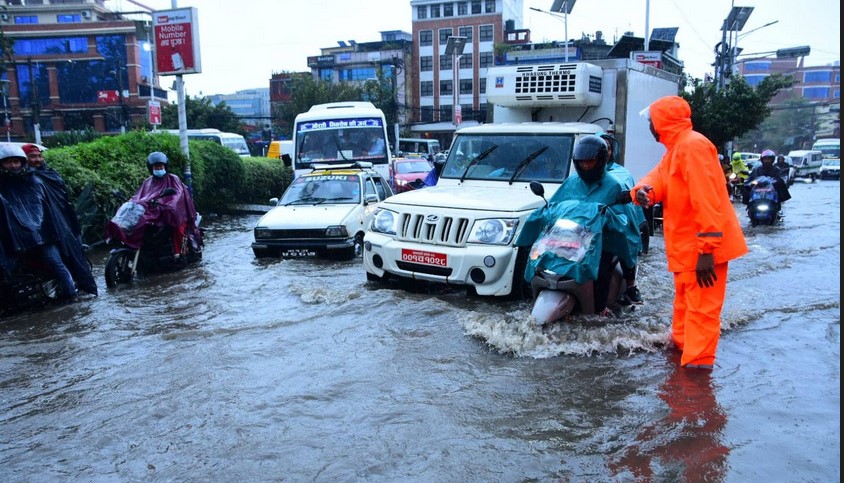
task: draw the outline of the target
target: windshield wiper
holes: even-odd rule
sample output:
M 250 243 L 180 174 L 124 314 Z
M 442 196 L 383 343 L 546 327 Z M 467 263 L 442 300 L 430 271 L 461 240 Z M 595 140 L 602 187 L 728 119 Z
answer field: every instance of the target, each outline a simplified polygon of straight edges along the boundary
M 325 198 L 317 197 L 303 197 L 290 201 L 283 206 L 288 206 L 292 204 L 304 203 L 320 204 L 325 202 L 326 200 Z
M 534 160 L 548 149 L 548 146 L 545 146 L 532 153 L 522 161 L 520 163 L 509 180 L 509 184 L 513 184 L 515 178 L 526 168 L 528 164 Z
M 468 173 L 469 169 L 476 165 L 494 151 L 498 146 L 494 144 L 488 148 L 474 158 L 469 162 L 464 170 L 460 179 L 460 182 L 463 182 Z

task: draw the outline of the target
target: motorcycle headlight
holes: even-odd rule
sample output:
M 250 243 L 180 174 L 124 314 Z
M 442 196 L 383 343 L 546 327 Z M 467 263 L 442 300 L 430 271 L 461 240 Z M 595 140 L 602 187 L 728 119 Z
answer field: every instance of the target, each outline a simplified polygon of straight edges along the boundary
M 514 238 L 518 222 L 518 218 L 504 218 L 502 219 L 484 219 L 475 221 L 467 241 L 469 243 L 475 243 L 495 245 L 508 245 Z
M 370 228 L 372 232 L 394 235 L 396 234 L 397 213 L 388 210 L 379 208 L 373 216 Z
M 267 228 L 261 227 L 259 227 L 254 229 L 254 235 L 256 240 L 270 238 L 271 236 L 271 231 Z
M 396 179 L 396 184 L 399 186 L 403 186 L 408 184 L 408 181 L 401 179 Z
M 531 260 L 537 260 L 543 253 L 550 252 L 559 257 L 575 262 L 579 262 L 583 260 L 591 245 L 594 237 L 591 230 L 569 219 L 559 219 L 542 234 L 533 245 L 529 254 Z

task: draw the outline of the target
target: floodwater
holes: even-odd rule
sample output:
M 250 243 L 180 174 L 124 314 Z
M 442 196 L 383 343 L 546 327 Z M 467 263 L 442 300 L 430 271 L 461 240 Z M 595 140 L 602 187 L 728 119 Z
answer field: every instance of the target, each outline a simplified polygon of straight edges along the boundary
M 713 373 L 679 369 L 669 335 L 673 290 L 660 235 L 652 239 L 650 253 L 642 259 L 639 280 L 647 305 L 614 321 L 579 319 L 544 331 L 530 324 L 530 303 L 468 298 L 460 291 L 382 287 L 367 283 L 359 261 L 281 260 L 257 261 L 249 248 L 257 215 L 207 218 L 205 259 L 194 269 L 146 278 L 116 290 L 105 289 L 102 271 L 107 254 L 101 250 L 92 254 L 101 297 L 0 320 L 0 480 L 5 482 L 76 481 L 442 481 L 466 482 L 593 481 L 840 481 L 840 186 L 838 180 L 794 184 L 783 227 L 750 228 L 742 206 L 735 204 L 752 252 L 731 265 L 718 356 Z

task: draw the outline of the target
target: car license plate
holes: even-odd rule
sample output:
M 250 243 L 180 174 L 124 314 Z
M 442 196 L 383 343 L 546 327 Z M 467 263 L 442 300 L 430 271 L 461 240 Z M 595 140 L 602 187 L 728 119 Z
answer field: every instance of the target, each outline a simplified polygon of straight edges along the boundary
M 305 249 L 290 249 L 282 252 L 281 256 L 290 258 L 305 257 L 311 257 L 316 255 L 316 251 Z
M 445 254 L 420 250 L 402 249 L 401 256 L 402 261 L 413 263 L 443 267 L 447 267 L 447 255 Z

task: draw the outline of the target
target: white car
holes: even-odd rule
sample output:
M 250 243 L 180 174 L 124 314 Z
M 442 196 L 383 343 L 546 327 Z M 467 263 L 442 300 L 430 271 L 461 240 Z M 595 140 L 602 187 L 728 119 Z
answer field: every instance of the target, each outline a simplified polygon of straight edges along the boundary
M 278 256 L 285 257 L 298 257 L 321 256 L 343 258 L 353 258 L 361 255 L 364 232 L 378 203 L 393 194 L 388 182 L 367 163 L 360 162 L 352 164 L 321 166 L 309 173 L 299 176 L 290 184 L 280 200 L 274 198 L 269 201 L 276 206 L 260 218 L 254 230 L 253 251 L 256 257 Z

